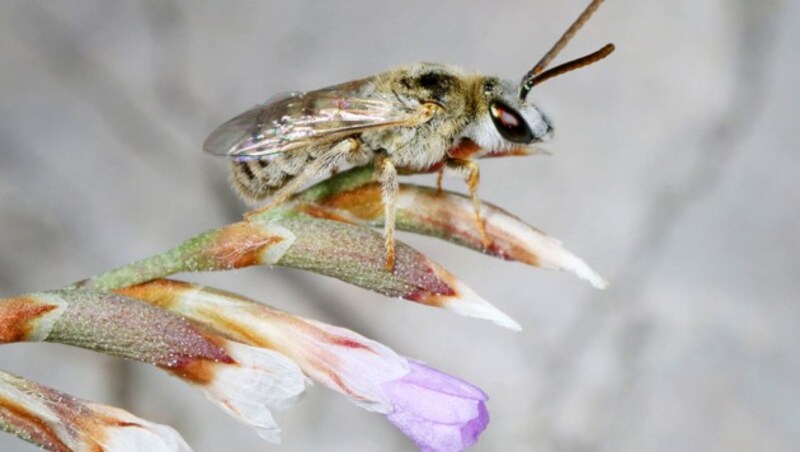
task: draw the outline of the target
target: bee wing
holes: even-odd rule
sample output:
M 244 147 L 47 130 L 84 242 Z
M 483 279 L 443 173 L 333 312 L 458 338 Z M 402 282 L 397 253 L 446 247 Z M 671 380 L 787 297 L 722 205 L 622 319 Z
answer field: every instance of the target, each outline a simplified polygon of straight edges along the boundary
M 278 96 L 239 115 L 220 126 L 204 142 L 204 151 L 217 155 L 234 157 L 240 159 L 258 159 L 311 145 L 334 141 L 367 130 L 407 124 L 419 116 L 419 106 L 407 106 L 396 98 L 370 96 L 364 91 L 372 79 L 365 79 L 305 93 L 293 92 Z

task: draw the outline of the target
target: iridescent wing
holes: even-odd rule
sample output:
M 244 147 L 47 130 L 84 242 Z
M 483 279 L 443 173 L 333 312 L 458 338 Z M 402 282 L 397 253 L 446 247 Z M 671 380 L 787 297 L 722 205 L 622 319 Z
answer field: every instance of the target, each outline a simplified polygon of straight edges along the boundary
M 305 93 L 290 93 L 274 98 L 243 113 L 220 126 L 204 142 L 204 151 L 217 155 L 233 157 L 239 159 L 259 159 L 311 145 L 335 141 L 368 130 L 410 124 L 419 114 L 419 105 L 408 107 L 394 96 L 379 96 L 366 92 L 371 84 L 372 79 L 365 79 Z

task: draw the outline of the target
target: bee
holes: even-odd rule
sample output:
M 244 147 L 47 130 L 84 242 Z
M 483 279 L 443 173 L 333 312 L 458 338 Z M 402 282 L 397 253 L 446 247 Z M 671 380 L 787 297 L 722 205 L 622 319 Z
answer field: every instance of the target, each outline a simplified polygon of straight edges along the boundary
M 527 98 L 532 88 L 551 78 L 603 59 L 615 49 L 611 43 L 596 52 L 547 70 L 548 66 L 603 1 L 593 0 L 544 57 L 516 84 L 498 77 L 467 73 L 448 65 L 428 63 L 413 64 L 370 77 L 304 93 L 294 92 L 274 98 L 239 115 L 220 126 L 204 142 L 205 152 L 230 158 L 232 162 L 231 179 L 233 187 L 245 201 L 255 202 L 273 196 L 267 207 L 246 214 L 247 219 L 283 203 L 311 181 L 346 166 L 374 165 L 375 179 L 380 182 L 384 212 L 384 235 L 386 243 L 386 271 L 393 271 L 395 258 L 394 235 L 398 174 L 439 173 L 438 185 L 440 189 L 442 172 L 452 173 L 465 179 L 474 205 L 476 224 L 486 248 L 490 246 L 481 214 L 478 195 L 479 171 L 475 158 L 508 155 L 527 155 L 535 152 L 535 145 L 549 139 L 553 133 L 552 120 Z

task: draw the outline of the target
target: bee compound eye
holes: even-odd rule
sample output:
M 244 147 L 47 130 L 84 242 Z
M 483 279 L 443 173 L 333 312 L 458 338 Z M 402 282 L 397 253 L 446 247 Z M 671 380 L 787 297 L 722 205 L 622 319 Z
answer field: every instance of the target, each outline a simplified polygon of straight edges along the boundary
M 493 100 L 489 106 L 489 112 L 495 127 L 503 138 L 512 142 L 526 144 L 533 141 L 534 136 L 530 128 L 525 120 L 520 113 L 500 100 Z

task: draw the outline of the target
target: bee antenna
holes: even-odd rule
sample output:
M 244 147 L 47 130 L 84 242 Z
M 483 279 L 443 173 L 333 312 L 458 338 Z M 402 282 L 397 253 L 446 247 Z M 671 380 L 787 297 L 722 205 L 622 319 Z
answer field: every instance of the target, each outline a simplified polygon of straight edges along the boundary
M 538 75 L 543 72 L 546 68 L 557 56 L 575 35 L 590 18 L 603 2 L 603 0 L 592 0 L 592 1 L 555 44 L 523 78 L 520 85 L 520 99 L 524 101 L 532 86 L 531 81 Z M 600 60 L 613 50 L 613 45 L 610 52 L 609 50 Z M 589 64 L 598 60 L 595 60 L 585 64 Z
M 597 51 L 585 56 L 557 66 L 536 75 L 529 79 L 525 85 L 526 90 L 525 95 L 533 86 L 538 85 L 547 80 L 552 78 L 599 61 L 605 58 L 615 50 L 615 46 L 609 43 Z

